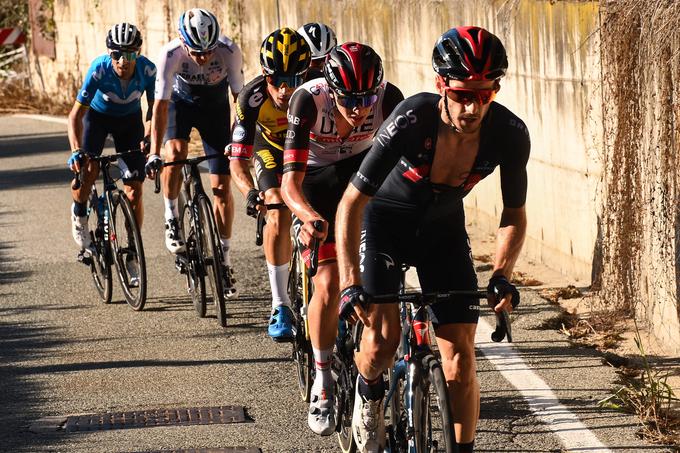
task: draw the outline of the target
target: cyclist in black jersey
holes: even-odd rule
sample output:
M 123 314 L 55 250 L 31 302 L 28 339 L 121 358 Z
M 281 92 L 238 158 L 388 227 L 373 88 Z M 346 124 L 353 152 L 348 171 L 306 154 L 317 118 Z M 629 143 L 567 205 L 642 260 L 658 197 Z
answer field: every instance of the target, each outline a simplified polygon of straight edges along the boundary
M 462 198 L 482 179 L 499 167 L 503 202 L 493 273 L 488 289 L 501 297 L 494 310 L 510 310 L 519 303 L 519 294 L 509 280 L 524 240 L 526 228 L 525 202 L 527 185 L 526 167 L 530 148 L 528 131 L 523 121 L 502 105 L 492 102 L 507 68 L 507 57 L 501 41 L 486 30 L 476 27 L 458 27 L 445 32 L 436 43 L 433 54 L 438 94 L 420 93 L 403 101 L 379 129 L 372 147 L 344 195 L 338 209 L 336 230 L 341 288 L 340 305 L 352 304 L 356 315 L 365 325 L 360 352 L 356 355 L 361 399 L 378 407 L 374 415 L 380 420 L 374 427 L 357 426 L 361 421 L 355 409 L 353 428 L 376 440 L 370 450 L 384 446 L 383 389 L 382 373 L 392 362 L 399 340 L 400 321 L 397 304 L 361 306 L 364 295 L 396 294 L 399 286 L 400 263 L 415 265 L 424 293 L 478 288 L 466 231 Z M 436 336 L 449 389 L 457 442 L 462 453 L 472 452 L 479 413 L 479 388 L 476 378 L 474 339 L 479 313 L 477 300 L 459 298 L 434 305 L 432 309 Z
M 264 209 L 260 203 L 263 199 L 266 204 L 281 203 L 280 187 L 283 164 L 283 145 L 288 123 L 286 115 L 289 100 L 294 90 L 304 82 L 311 59 L 311 51 L 303 38 L 290 28 L 281 28 L 266 37 L 261 46 L 260 58 L 263 74 L 249 82 L 238 97 L 230 151 L 230 168 L 236 184 L 247 200 L 246 213 L 255 217 L 258 210 Z M 291 252 L 290 236 L 291 220 L 290 210 L 272 210 L 267 213 L 267 223 L 264 230 L 264 250 L 272 294 L 272 312 L 267 333 L 276 341 L 291 341 L 294 336 L 291 304 L 287 292 L 288 275 Z M 258 186 L 256 190 L 249 168 L 249 160 L 253 158 Z
M 298 241 L 305 247 L 309 247 L 313 237 L 322 242 L 318 254 L 319 268 L 314 280 L 314 291 L 309 308 L 309 330 L 316 366 L 316 377 L 311 390 L 308 424 L 315 433 L 328 436 L 334 432 L 336 423 L 333 408 L 333 381 L 330 368 L 331 356 L 337 333 L 338 317 L 337 305 L 339 284 L 335 250 L 334 229 L 335 211 L 352 175 L 358 168 L 367 151 L 371 146 L 375 132 L 404 96 L 398 88 L 384 80 L 381 59 L 368 45 L 350 42 L 334 48 L 327 58 L 324 67 L 325 78 L 311 80 L 300 87 L 292 96 L 288 113 L 288 129 L 285 143 L 282 191 L 284 199 L 296 217 L 294 228 Z M 320 219 L 324 226 L 322 232 L 317 232 L 312 224 Z

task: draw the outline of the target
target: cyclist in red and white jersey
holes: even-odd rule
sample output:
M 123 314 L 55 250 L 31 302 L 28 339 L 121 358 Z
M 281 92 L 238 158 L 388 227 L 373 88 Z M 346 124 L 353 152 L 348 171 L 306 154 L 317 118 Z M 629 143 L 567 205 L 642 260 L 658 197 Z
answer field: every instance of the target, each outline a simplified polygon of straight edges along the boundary
M 313 385 L 308 420 L 310 428 L 319 435 L 331 435 L 336 423 L 333 405 L 333 381 L 330 370 L 332 349 L 337 335 L 339 282 L 333 231 L 336 207 L 352 175 L 358 168 L 365 154 L 371 146 L 375 132 L 404 96 L 399 89 L 383 80 L 382 60 L 370 46 L 354 42 L 348 42 L 333 49 L 329 54 L 323 67 L 324 79 L 315 79 L 304 84 L 292 95 L 288 113 L 288 127 L 284 150 L 282 193 L 284 200 L 295 215 L 294 230 L 302 247 L 310 247 L 313 240 L 321 241 L 318 272 L 314 279 L 314 292 L 309 308 L 310 335 L 316 367 L 316 377 Z M 322 231 L 315 231 L 313 223 L 320 220 L 323 225 Z

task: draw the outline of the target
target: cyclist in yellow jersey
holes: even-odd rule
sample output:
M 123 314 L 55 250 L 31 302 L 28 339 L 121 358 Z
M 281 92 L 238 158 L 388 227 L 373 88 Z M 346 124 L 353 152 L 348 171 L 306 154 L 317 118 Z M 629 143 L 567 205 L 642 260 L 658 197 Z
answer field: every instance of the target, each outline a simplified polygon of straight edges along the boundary
M 280 191 L 283 163 L 283 145 L 288 125 L 286 114 L 289 100 L 295 88 L 303 83 L 311 60 L 311 51 L 305 40 L 294 29 L 282 28 L 276 30 L 266 37 L 261 46 L 260 59 L 263 73 L 246 85 L 239 95 L 236 108 L 236 117 L 233 129 L 230 156 L 230 170 L 236 184 L 247 200 L 247 215 L 256 216 L 257 210 L 266 209 L 259 204 L 263 199 L 266 204 L 282 203 Z M 291 215 L 289 210 L 271 210 L 267 215 L 267 224 L 264 231 L 264 250 L 272 293 L 272 314 L 267 332 L 276 341 L 290 341 L 294 336 L 292 323 L 293 317 L 287 292 L 288 270 L 291 252 L 289 232 L 291 227 Z M 259 190 L 255 188 L 249 169 L 249 161 L 253 157 Z

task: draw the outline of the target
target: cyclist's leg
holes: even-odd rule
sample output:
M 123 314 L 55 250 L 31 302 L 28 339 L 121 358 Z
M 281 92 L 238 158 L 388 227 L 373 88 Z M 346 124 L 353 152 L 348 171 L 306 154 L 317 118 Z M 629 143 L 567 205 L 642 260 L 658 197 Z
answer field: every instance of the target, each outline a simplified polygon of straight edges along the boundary
M 145 159 L 143 155 L 139 153 L 133 153 L 122 158 L 118 163 L 123 176 L 124 190 L 129 200 L 134 212 L 140 231 L 142 226 L 144 213 L 142 199 L 143 182 L 145 177 L 144 169 Z M 139 149 L 139 145 L 143 138 L 144 134 L 144 127 L 142 119 L 141 108 L 138 112 L 118 118 L 113 126 L 111 133 L 113 137 L 117 154 Z
M 477 380 L 474 344 L 474 339 L 479 313 L 479 299 L 460 298 L 442 302 L 432 307 L 432 317 L 444 372 L 447 381 L 450 403 L 457 440 L 460 444 L 460 451 L 465 453 L 472 450 L 479 413 L 479 384 Z M 419 243 L 424 257 L 418 267 L 418 274 L 424 292 L 431 292 L 453 290 L 477 290 L 477 282 L 467 235 L 465 230 L 464 215 L 461 209 L 460 215 L 451 217 L 451 223 L 437 227 L 437 232 L 424 230 L 422 234 L 423 241 Z M 438 238 L 433 240 L 428 240 L 424 238 Z
M 202 109 L 197 118 L 197 128 L 201 136 L 204 149 L 206 155 L 219 155 L 220 157 L 209 160 L 210 178 L 213 195 L 213 208 L 218 230 L 223 243 L 231 238 L 234 211 L 233 196 L 231 190 L 231 179 L 228 160 L 224 154 L 224 150 L 230 139 L 229 118 L 229 104 Z M 225 260 L 229 259 L 227 246 L 227 253 L 225 253 Z
M 73 202 L 71 210 L 72 232 L 75 242 L 82 248 L 87 248 L 90 244 L 90 238 L 87 223 L 87 201 L 90 195 L 92 186 L 96 180 L 99 173 L 99 163 L 88 159 L 87 163 L 83 168 L 83 181 L 79 189 L 75 190 L 71 189 Z M 89 156 L 99 156 L 102 152 L 108 132 L 105 122 L 106 120 L 105 116 L 89 108 L 83 118 L 83 131 L 82 144 L 84 152 Z
M 384 447 L 385 435 L 383 400 L 385 391 L 382 373 L 394 363 L 394 356 L 400 341 L 400 319 L 398 303 L 391 304 L 373 304 L 368 307 L 369 324 L 364 326 L 359 353 L 355 353 L 355 360 L 359 374 L 354 405 L 352 427 L 355 440 L 360 448 L 378 449 Z M 396 248 L 397 233 L 404 242 L 409 240 L 394 228 L 400 222 L 388 221 L 375 213 L 373 204 L 369 203 L 365 211 L 361 237 L 360 249 L 362 266 L 361 275 L 363 286 L 369 295 L 379 295 L 396 294 L 399 289 L 401 266 L 401 260 Z
M 163 158 L 167 162 L 186 159 L 188 152 L 188 141 L 193 122 L 194 108 L 181 101 L 170 101 L 168 111 L 168 126 L 164 138 Z M 184 250 L 184 243 L 179 230 L 179 212 L 178 199 L 182 182 L 182 171 L 181 166 L 170 166 L 164 168 L 161 174 L 161 178 L 165 207 L 166 247 L 173 253 L 178 253 Z
M 274 340 L 293 339 L 293 320 L 290 301 L 287 290 L 287 285 L 289 277 L 289 265 L 291 253 L 290 232 L 292 221 L 291 212 L 287 209 L 267 211 L 267 222 L 263 233 L 264 237 L 263 246 L 272 295 L 272 314 L 267 332 Z M 264 139 L 261 134 L 257 134 L 255 138 L 253 160 L 259 190 L 265 192 L 265 203 L 270 204 L 283 202 L 280 189 L 282 170 L 282 151 L 273 146 Z

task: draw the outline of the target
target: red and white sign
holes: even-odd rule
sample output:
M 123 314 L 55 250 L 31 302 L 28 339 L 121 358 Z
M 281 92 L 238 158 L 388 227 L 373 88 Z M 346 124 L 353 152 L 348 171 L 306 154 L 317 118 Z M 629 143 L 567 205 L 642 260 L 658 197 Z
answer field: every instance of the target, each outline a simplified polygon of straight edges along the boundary
M 19 45 L 25 43 L 25 35 L 20 28 L 16 27 L 14 28 L 0 28 L 0 46 Z

